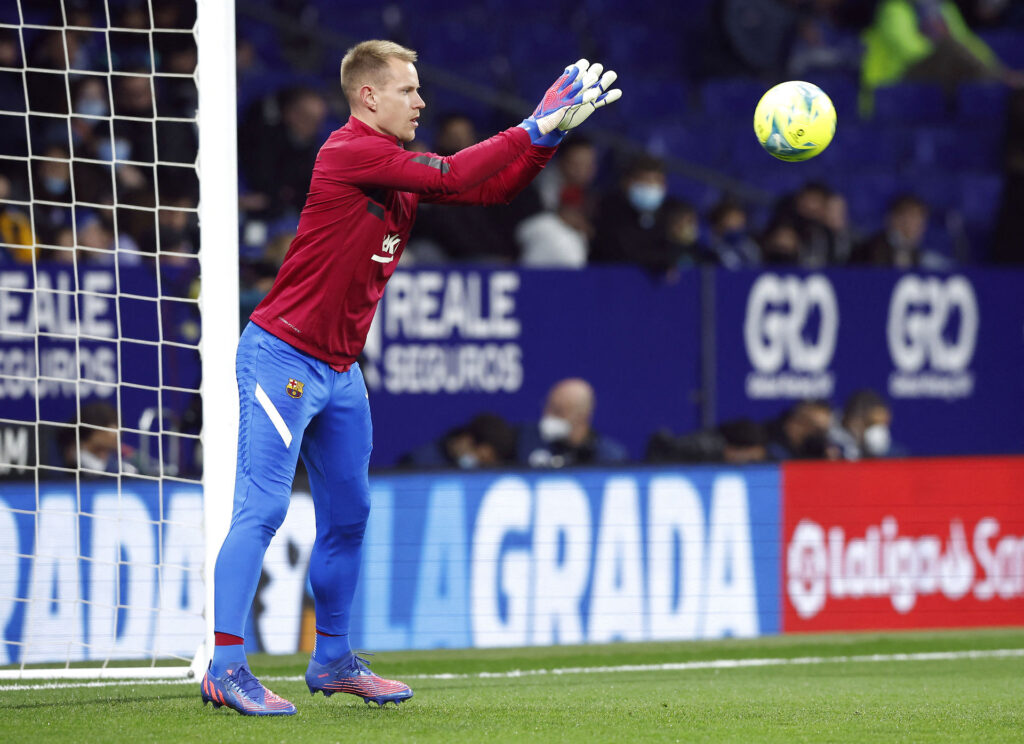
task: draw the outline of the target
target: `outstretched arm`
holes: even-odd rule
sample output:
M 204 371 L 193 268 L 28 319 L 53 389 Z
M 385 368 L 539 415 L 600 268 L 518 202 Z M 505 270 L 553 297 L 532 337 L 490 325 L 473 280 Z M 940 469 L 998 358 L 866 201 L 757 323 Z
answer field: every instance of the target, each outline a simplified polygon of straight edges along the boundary
M 356 143 L 351 143 L 335 148 L 325 147 L 321 149 L 318 166 L 322 168 L 325 177 L 365 188 L 384 188 L 420 194 L 454 194 L 468 190 L 504 169 L 530 147 L 530 138 L 523 129 L 516 127 L 505 131 L 449 157 L 407 151 L 392 141 L 376 137 L 367 137 Z
M 587 60 L 583 59 L 565 69 L 562 76 L 550 87 L 532 115 L 518 125 L 528 132 L 533 145 L 506 168 L 473 188 L 455 193 L 423 195 L 422 201 L 455 204 L 472 204 L 487 205 L 510 202 L 540 172 L 553 155 L 554 150 L 566 133 L 586 120 L 595 110 L 615 101 L 621 96 L 621 91 L 611 88 L 617 77 L 613 71 L 605 71 L 600 64 L 590 65 Z
M 421 197 L 422 202 L 451 204 L 480 205 L 507 204 L 519 194 L 540 172 L 550 160 L 556 149 L 552 147 L 531 146 L 504 169 L 476 186 L 464 191 L 453 194 L 426 194 Z

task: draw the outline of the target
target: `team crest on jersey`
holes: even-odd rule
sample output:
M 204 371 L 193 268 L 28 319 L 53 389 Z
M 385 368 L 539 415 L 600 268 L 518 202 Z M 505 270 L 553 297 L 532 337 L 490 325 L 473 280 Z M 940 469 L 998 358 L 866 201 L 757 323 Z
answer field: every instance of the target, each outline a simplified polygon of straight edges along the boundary
M 297 399 L 302 396 L 304 384 L 296 379 L 289 379 L 286 389 L 287 394 L 291 397 Z

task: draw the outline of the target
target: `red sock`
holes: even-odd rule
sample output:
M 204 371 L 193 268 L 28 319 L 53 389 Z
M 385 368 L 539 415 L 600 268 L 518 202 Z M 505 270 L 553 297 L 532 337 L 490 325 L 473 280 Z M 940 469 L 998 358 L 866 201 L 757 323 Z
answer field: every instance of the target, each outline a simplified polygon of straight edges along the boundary
M 225 646 L 244 645 L 244 638 L 227 633 L 215 632 L 215 646 Z

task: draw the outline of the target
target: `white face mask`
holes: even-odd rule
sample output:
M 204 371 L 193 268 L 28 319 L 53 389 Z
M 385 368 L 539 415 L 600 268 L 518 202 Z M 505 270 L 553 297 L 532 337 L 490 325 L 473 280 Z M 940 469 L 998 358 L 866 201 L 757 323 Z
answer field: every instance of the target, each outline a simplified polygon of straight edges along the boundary
M 106 472 L 107 468 L 107 461 L 103 459 L 91 452 L 83 449 L 80 453 L 79 462 L 80 468 L 93 471 Z
M 565 419 L 549 415 L 544 415 L 539 423 L 539 433 L 544 442 L 551 443 L 558 442 L 567 439 L 571 431 L 571 425 L 569 421 Z
M 891 446 L 891 433 L 889 427 L 883 424 L 874 424 L 866 429 L 864 433 L 864 446 L 865 454 L 875 457 L 882 457 L 888 454 Z
M 479 466 L 479 462 L 475 454 L 467 453 L 459 456 L 457 460 L 457 464 L 460 469 L 474 469 Z

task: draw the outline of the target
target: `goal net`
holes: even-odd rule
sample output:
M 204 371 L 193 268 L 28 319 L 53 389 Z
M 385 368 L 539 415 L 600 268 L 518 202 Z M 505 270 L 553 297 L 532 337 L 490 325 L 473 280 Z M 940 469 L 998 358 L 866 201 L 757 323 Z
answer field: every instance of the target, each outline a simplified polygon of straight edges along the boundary
M 204 665 L 211 632 L 206 613 L 212 605 L 212 563 L 230 517 L 237 411 L 232 358 L 238 335 L 233 2 L 228 0 L 10 0 L 0 6 L 0 676 L 171 676 L 193 674 Z

